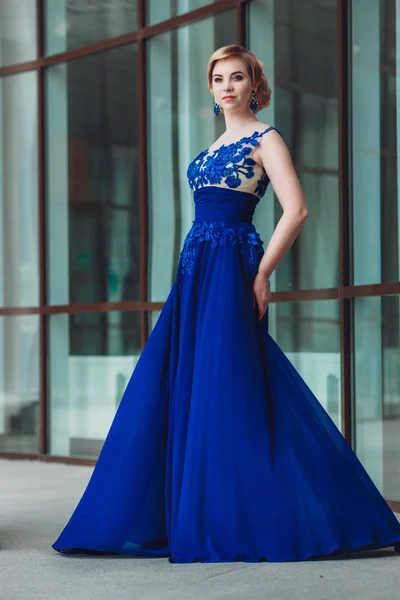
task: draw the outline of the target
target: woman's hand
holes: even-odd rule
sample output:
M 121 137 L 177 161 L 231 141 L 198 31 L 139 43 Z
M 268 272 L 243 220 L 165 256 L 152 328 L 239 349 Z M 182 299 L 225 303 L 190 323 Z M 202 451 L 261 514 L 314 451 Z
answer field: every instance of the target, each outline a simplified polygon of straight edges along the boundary
M 253 290 L 254 298 L 253 309 L 257 303 L 258 310 L 259 320 L 261 320 L 265 314 L 272 296 L 268 277 L 259 272 L 258 272 L 254 280 L 253 285 Z

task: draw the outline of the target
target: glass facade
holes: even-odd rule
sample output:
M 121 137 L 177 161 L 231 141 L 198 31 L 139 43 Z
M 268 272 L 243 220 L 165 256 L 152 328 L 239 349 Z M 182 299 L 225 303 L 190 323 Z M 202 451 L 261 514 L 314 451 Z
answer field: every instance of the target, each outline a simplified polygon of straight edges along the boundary
M 146 0 L 146 23 L 150 25 L 164 21 L 172 18 L 206 6 L 212 2 L 212 0 L 164 0 L 161 2 L 158 0 Z
M 353 227 L 352 236 L 352 276 L 354 285 L 399 283 L 399 234 L 400 230 L 399 189 L 399 156 L 400 133 L 398 126 L 400 114 L 400 88 L 397 68 L 400 45 L 399 31 L 400 17 L 399 4 L 392 0 L 372 1 L 352 0 L 351 34 L 353 49 L 351 76 L 351 156 L 352 164 L 351 215 Z M 378 486 L 388 498 L 400 499 L 400 479 L 398 467 L 400 454 L 400 422 L 399 381 L 400 341 L 399 337 L 400 299 L 399 294 L 385 295 L 386 287 L 381 285 L 376 296 L 356 297 L 353 310 L 354 352 L 354 444 L 358 455 Z
M 78 48 L 131 32 L 137 29 L 137 2 L 130 2 L 126 0 L 44 0 L 44 43 L 45 53 L 49 55 L 60 53 L 73 49 Z
M 38 224 L 38 171 L 37 148 L 38 127 L 37 120 L 37 78 L 35 72 L 26 72 L 0 78 L 0 245 L 0 307 L 39 306 Z
M 341 424 L 341 368 L 340 345 L 340 324 L 339 305 L 336 300 L 326 300 L 323 301 L 285 302 L 272 304 L 269 310 L 270 316 L 270 328 L 271 334 L 297 370 L 301 373 L 308 385 L 339 428 Z
M 137 300 L 139 296 L 139 230 L 138 173 L 139 167 L 137 113 L 137 45 L 128 45 L 50 67 L 45 71 L 46 111 L 47 264 L 48 298 L 49 304 L 87 303 Z
M 33 60 L 37 57 L 37 25 L 36 4 L 30 0 L 2 0 L 0 3 L 0 67 L 21 63 Z
M 208 89 L 205 71 L 209 57 L 215 48 L 229 44 L 236 36 L 236 11 L 230 10 L 149 39 L 147 65 L 149 101 L 148 130 L 149 152 L 149 222 L 150 230 L 148 256 L 148 299 L 154 301 L 165 301 L 172 285 L 182 243 L 194 217 L 194 208 L 191 191 L 187 183 L 186 172 L 189 161 L 223 132 L 223 119 L 216 119 L 212 111 L 212 99 Z
M 20 315 L 16 316 L 2 315 L 0 319 L 0 453 L 12 453 L 19 452 L 31 454 L 39 451 L 39 409 L 40 397 L 39 374 L 39 320 L 37 315 Z
M 353 206 L 354 233 L 353 240 L 353 267 L 355 284 L 370 284 L 399 281 L 399 217 L 399 173 L 398 150 L 400 142 L 399 120 L 398 115 L 400 108 L 400 88 L 396 70 L 400 50 L 396 36 L 399 32 L 399 6 L 394 0 L 372 1 L 353 0 L 352 34 L 353 41 L 352 92 L 352 114 Z
M 355 302 L 354 328 L 355 332 L 355 394 L 356 448 L 358 455 L 376 483 L 388 497 L 398 498 L 400 489 L 400 474 L 399 470 L 400 452 L 399 436 L 400 426 L 400 339 L 399 298 L 395 296 L 357 298 Z
M 49 389 L 49 423 L 48 432 L 50 453 L 61 456 L 97 457 L 114 414 L 133 369 L 140 355 L 140 322 L 139 313 L 134 311 L 114 312 L 116 311 L 51 315 L 49 321 L 48 344 L 49 348 L 48 361 Z
M 395 0 L 165 0 L 101 0 L 44 0 L 40 15 L 34 2 L 6 0 L 0 3 L 0 431 L 0 455 L 54 455 L 61 460 L 92 461 L 96 458 L 127 382 L 172 286 L 182 243 L 194 217 L 192 196 L 185 177 L 188 162 L 223 132 L 224 118 L 215 118 L 206 79 L 207 59 L 216 48 L 235 42 L 248 46 L 263 62 L 273 92 L 271 105 L 258 116 L 279 129 L 286 140 L 305 193 L 310 213 L 303 231 L 272 277 L 273 297 L 269 312 L 271 333 L 348 439 L 384 495 L 400 509 L 400 366 L 399 201 L 400 79 L 397 75 L 400 22 L 400 9 Z M 255 224 L 266 244 L 283 211 L 271 188 L 256 211 Z
M 271 81 L 273 90 L 272 99 L 273 105 L 260 114 L 260 118 L 268 122 L 272 120 L 282 134 L 289 149 L 303 188 L 309 209 L 309 215 L 301 234 L 273 276 L 274 290 L 279 291 L 335 287 L 339 285 L 339 189 L 338 154 L 339 134 L 338 111 L 338 55 L 337 48 L 338 30 L 337 0 L 327 0 L 322 2 L 279 0 L 254 0 L 249 7 L 249 47 L 264 63 L 267 75 Z M 282 212 L 279 203 L 270 199 L 256 215 L 258 229 L 264 234 L 264 239 L 268 239 Z M 268 27 L 267 35 L 263 34 L 267 23 Z

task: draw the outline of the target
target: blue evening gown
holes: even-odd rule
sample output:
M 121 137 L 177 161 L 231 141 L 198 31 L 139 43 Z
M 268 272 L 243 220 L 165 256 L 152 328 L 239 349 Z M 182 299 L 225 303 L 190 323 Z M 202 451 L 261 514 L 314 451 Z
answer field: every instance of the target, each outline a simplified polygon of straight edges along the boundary
M 188 180 L 194 192 L 196 215 L 181 252 L 177 276 L 161 314 L 129 382 L 84 495 L 53 547 L 62 553 L 105 552 L 152 556 L 168 556 L 171 562 L 258 561 L 286 561 L 396 545 L 400 540 L 400 524 L 347 442 L 289 360 L 268 333 L 268 316 L 259 321 L 253 302 L 252 282 L 263 253 L 262 242 L 251 221 L 255 208 L 270 182 L 264 170 L 250 157 L 262 136 L 274 128 L 270 128 L 213 151 L 203 151 L 188 167 Z

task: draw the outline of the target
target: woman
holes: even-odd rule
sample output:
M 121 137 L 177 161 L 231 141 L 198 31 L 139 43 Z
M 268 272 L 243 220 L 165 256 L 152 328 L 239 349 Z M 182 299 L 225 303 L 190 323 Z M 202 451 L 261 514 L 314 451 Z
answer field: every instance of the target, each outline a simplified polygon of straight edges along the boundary
M 150 556 L 169 556 L 171 562 L 214 561 L 302 560 L 337 553 L 395 545 L 400 542 L 400 525 L 353 452 L 292 365 L 269 335 L 266 313 L 270 298 L 269 277 L 291 246 L 307 216 L 307 208 L 287 149 L 278 131 L 258 121 L 254 113 L 268 105 L 271 93 L 260 63 L 253 54 L 241 46 L 228 46 L 215 52 L 209 61 L 208 83 L 215 100 L 214 113 L 224 112 L 226 131 L 211 147 L 200 153 L 188 167 L 189 184 L 194 191 L 196 218 L 182 248 L 176 281 L 128 385 L 87 488 L 72 517 L 53 547 L 60 552 L 111 552 Z M 264 253 L 261 241 L 251 222 L 254 210 L 270 180 L 284 211 Z

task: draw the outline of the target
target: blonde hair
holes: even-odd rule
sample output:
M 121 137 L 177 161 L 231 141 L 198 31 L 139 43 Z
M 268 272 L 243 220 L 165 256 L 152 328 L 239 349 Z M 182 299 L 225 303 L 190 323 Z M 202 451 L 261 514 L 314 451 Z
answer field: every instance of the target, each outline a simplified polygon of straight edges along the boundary
M 263 70 L 264 65 L 254 54 L 244 47 L 239 45 L 230 45 L 217 49 L 212 55 L 209 60 L 208 67 L 208 86 L 212 94 L 212 76 L 215 64 L 219 60 L 231 57 L 239 57 L 245 64 L 252 81 L 252 84 L 259 107 L 257 112 L 270 105 L 271 90 L 269 87 L 268 82 Z

